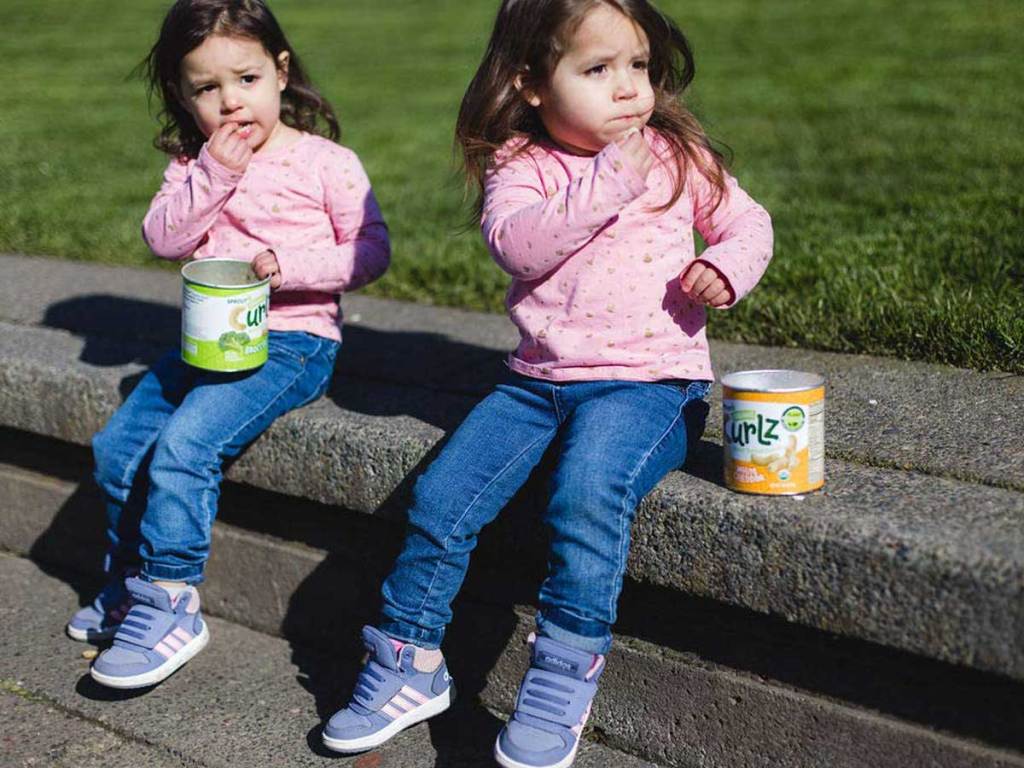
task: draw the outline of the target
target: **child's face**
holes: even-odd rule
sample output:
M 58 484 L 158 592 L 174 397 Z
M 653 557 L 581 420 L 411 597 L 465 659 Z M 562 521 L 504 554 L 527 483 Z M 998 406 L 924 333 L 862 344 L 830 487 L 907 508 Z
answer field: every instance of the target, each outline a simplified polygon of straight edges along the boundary
M 192 116 L 203 134 L 209 138 L 223 123 L 232 122 L 238 124 L 237 135 L 245 140 L 254 152 L 262 147 L 279 126 L 280 95 L 287 83 L 288 53 L 283 52 L 277 65 L 259 41 L 214 34 L 186 55 L 182 61 L 179 87 L 181 103 Z
M 654 96 L 648 73 L 649 46 L 646 33 L 630 19 L 609 5 L 600 4 L 587 14 L 547 83 L 535 92 L 525 92 L 526 100 L 536 108 L 550 136 L 567 150 L 588 154 L 597 152 L 631 128 L 644 126 L 652 115 Z

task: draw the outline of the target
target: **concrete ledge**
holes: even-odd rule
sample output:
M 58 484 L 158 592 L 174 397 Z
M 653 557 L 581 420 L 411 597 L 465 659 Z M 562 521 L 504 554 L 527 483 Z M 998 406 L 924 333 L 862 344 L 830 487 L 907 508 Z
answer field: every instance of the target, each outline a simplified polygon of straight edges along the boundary
M 885 360 L 718 344 L 718 370 L 774 364 L 823 371 L 829 378 L 828 478 L 825 492 L 799 500 L 738 496 L 720 487 L 719 445 L 705 442 L 688 474 L 672 473 L 644 504 L 637 521 L 629 574 L 636 581 L 707 597 L 935 658 L 1024 679 L 1024 498 L 1024 456 L 1011 436 L 1013 424 L 1024 420 L 1024 379 Z M 388 518 L 401 514 L 410 480 L 495 378 L 515 334 L 504 318 L 347 296 L 348 322 L 342 364 L 328 397 L 281 420 L 228 469 L 227 476 L 238 482 Z M 119 269 L 7 255 L 0 294 L 0 402 L 0 425 L 82 445 L 100 428 L 164 344 L 177 338 L 179 282 L 175 272 Z
M 789 620 L 1024 680 L 1024 493 L 834 460 L 829 462 L 827 491 L 796 500 L 737 495 L 719 485 L 718 447 L 707 442 L 690 473 L 672 473 L 643 503 L 636 523 L 628 574 L 634 579 L 782 616 Z M 445 434 L 427 419 L 454 425 L 473 402 L 469 397 L 341 379 L 334 389 L 345 392 L 342 407 L 330 397 L 281 419 L 228 470 L 227 477 L 237 482 L 366 513 L 394 515 L 401 511 L 410 479 Z M 85 345 L 123 347 L 123 342 L 89 341 L 52 329 L 5 325 L 0 340 L 0 425 L 83 445 L 106 420 L 143 366 L 136 363 L 101 368 L 81 361 Z M 139 343 L 134 350 L 144 360 L 147 347 Z
M 828 456 L 874 466 L 921 471 L 928 474 L 1024 491 L 1024 459 L 1015 430 L 1024 420 L 1024 377 L 1002 373 L 980 373 L 942 366 L 875 357 L 713 342 L 714 365 L 719 374 L 740 369 L 791 368 L 821 372 L 827 379 L 826 439 Z M 517 333 L 505 317 L 355 296 L 344 297 L 347 331 L 338 371 L 343 376 L 477 396 L 487 392 L 502 367 L 503 356 L 517 344 Z M 87 339 L 105 338 L 156 342 L 160 347 L 177 343 L 180 330 L 180 278 L 173 270 L 112 267 L 36 257 L 1 255 L 5 279 L 0 284 L 0 321 L 57 328 Z M 86 347 L 85 357 L 100 366 L 132 360 L 131 352 L 114 347 L 95 351 Z M 719 434 L 720 411 L 716 406 L 709 424 L 711 437 Z

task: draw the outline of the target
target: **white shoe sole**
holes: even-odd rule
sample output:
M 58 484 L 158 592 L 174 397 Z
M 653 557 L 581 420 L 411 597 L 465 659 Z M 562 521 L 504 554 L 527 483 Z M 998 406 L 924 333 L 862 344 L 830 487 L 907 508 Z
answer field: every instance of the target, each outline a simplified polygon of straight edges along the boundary
M 511 758 L 503 753 L 500 747 L 500 734 L 499 739 L 495 741 L 494 753 L 494 757 L 497 763 L 505 768 L 542 768 L 533 764 L 522 763 Z M 576 743 L 570 753 L 564 758 L 558 762 L 543 766 L 543 768 L 568 768 L 573 764 L 580 742 L 578 737 Z
M 131 689 L 147 687 L 161 682 L 190 660 L 205 647 L 209 640 L 208 624 L 204 619 L 202 632 L 194 637 L 172 656 L 159 666 L 144 673 L 132 676 L 110 676 L 97 671 L 94 666 L 90 671 L 92 678 L 97 682 L 108 687 L 120 689 Z
M 66 627 L 66 633 L 72 639 L 78 641 L 95 641 L 106 640 L 112 638 L 116 632 L 117 627 L 112 627 L 106 630 L 96 631 L 85 630 L 76 628 L 69 624 Z
M 401 731 L 417 723 L 441 713 L 449 708 L 451 701 L 451 686 L 444 692 L 418 707 L 407 712 L 397 718 L 380 730 L 370 735 L 355 739 L 333 739 L 323 733 L 323 743 L 329 749 L 342 753 L 352 753 L 365 751 L 382 744 Z

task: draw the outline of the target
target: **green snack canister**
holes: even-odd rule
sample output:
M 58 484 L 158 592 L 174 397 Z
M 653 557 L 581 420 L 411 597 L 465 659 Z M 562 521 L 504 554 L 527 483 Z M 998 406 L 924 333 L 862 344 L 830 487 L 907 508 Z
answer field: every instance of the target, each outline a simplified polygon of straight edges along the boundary
M 182 360 L 188 364 L 209 371 L 232 372 L 254 369 L 266 363 L 268 356 L 269 277 L 259 281 L 248 262 L 229 259 L 205 259 L 189 263 L 182 268 L 183 286 L 182 319 Z

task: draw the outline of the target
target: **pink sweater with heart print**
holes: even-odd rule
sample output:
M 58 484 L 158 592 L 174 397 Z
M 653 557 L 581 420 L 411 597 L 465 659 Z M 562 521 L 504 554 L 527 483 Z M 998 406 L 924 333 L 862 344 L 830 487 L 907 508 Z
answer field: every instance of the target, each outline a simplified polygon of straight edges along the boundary
M 700 258 L 716 267 L 728 281 L 736 302 L 756 285 L 772 256 L 772 224 L 766 211 L 746 194 L 731 176 L 727 177 L 727 195 L 713 212 L 709 205 L 711 188 L 695 169 L 689 173 L 683 194 L 669 210 L 659 213 L 652 211 L 670 199 L 673 179 L 667 165 L 657 162 L 645 181 L 631 167 L 614 142 L 593 157 L 572 155 L 549 143 L 536 144 L 516 155 L 521 140 L 509 142 L 497 155 L 495 166 L 485 178 L 482 230 L 487 244 L 498 265 L 513 277 L 506 301 L 511 318 L 520 331 L 521 342 L 509 359 L 510 369 L 528 376 L 555 381 L 614 380 L 713 379 L 705 328 L 705 308 L 686 299 L 678 283 L 682 271 L 695 259 L 694 228 L 709 245 Z M 667 142 L 650 128 L 644 134 L 656 157 L 668 152 Z
M 169 259 L 227 258 L 250 261 L 265 249 L 275 252 L 283 284 L 272 293 L 268 323 L 271 330 L 303 331 L 340 341 L 340 316 L 338 296 L 377 279 L 389 266 L 390 248 L 387 229 L 363 167 L 354 152 L 324 138 L 304 133 L 295 143 L 275 150 L 256 153 L 243 173 L 232 171 L 214 159 L 204 146 L 195 160 L 172 160 L 165 171 L 163 185 L 152 202 L 143 222 L 143 237 L 155 255 Z

